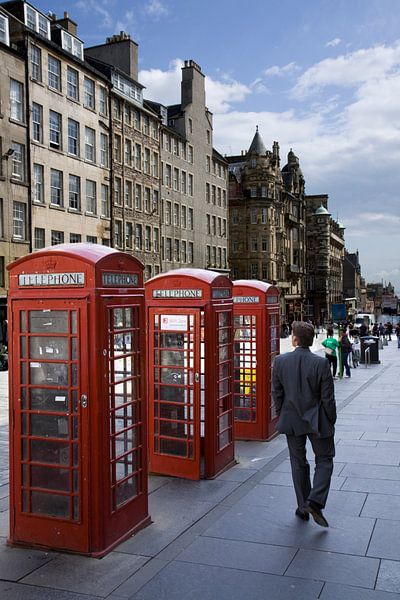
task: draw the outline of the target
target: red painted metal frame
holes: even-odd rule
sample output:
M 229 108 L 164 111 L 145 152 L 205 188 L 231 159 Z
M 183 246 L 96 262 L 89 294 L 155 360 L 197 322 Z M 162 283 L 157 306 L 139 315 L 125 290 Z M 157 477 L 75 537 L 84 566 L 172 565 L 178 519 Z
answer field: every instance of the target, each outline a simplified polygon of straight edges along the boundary
M 211 478 L 234 463 L 234 444 L 232 426 L 232 312 L 232 282 L 226 277 L 214 272 L 197 269 L 179 269 L 154 277 L 145 284 L 149 334 L 148 333 L 149 425 L 149 453 L 150 471 L 193 479 L 203 477 Z M 154 438 L 156 391 L 154 376 L 154 332 L 153 325 L 154 315 L 178 315 L 193 314 L 200 327 L 196 326 L 197 340 L 195 344 L 195 363 L 199 381 L 195 383 L 196 397 L 194 428 L 195 436 L 200 435 L 200 453 L 196 454 L 195 459 L 171 457 L 158 451 Z M 185 295 L 187 290 L 198 290 L 198 298 Z M 222 318 L 227 324 L 219 327 L 220 312 L 228 314 Z M 226 353 L 223 362 L 224 366 L 219 364 L 219 351 Z M 181 295 L 179 299 L 171 297 L 171 293 Z M 220 376 L 219 367 L 224 372 L 224 376 Z M 227 338 L 226 343 L 218 341 Z M 204 351 L 204 359 L 200 356 Z
M 57 549 L 100 557 L 149 522 L 147 494 L 147 427 L 145 393 L 145 319 L 143 277 L 143 265 L 133 257 L 102 246 L 90 244 L 66 244 L 44 249 L 10 264 L 9 331 L 13 344 L 10 356 L 10 421 L 13 425 L 10 431 L 10 544 L 34 546 Z M 81 491 L 79 523 L 46 514 L 22 513 L 21 498 L 21 450 L 23 437 L 20 404 L 20 351 L 19 310 L 33 309 L 38 306 L 43 310 L 54 310 L 64 306 L 71 310 L 79 310 L 80 374 L 78 394 L 78 410 L 81 420 L 79 428 L 80 442 L 79 462 L 81 470 L 78 480 Z M 118 482 L 111 475 L 116 468 L 130 468 L 133 464 L 129 456 L 129 448 L 120 457 L 119 462 L 111 455 L 112 423 L 117 423 L 114 407 L 110 406 L 111 390 L 116 383 L 110 379 L 113 349 L 110 345 L 110 311 L 125 309 L 136 315 L 136 322 L 121 331 L 134 339 L 136 345 L 122 361 L 131 364 L 133 373 L 118 376 L 125 386 L 134 385 L 136 396 L 125 403 L 126 415 L 130 405 L 135 405 L 135 424 L 122 419 L 121 433 L 116 442 L 119 448 L 121 438 L 126 445 L 134 437 L 136 496 L 128 497 L 116 507 L 112 493 L 129 478 L 120 477 Z M 19 287 L 18 275 L 34 274 L 83 273 L 84 284 L 59 286 L 54 285 Z M 108 277 L 110 273 L 118 276 L 126 285 L 122 287 L 114 284 Z M 87 396 L 88 402 L 85 409 L 83 395 Z
M 233 308 L 234 319 L 244 321 L 246 316 L 251 321 L 255 320 L 255 324 L 250 326 L 242 325 L 234 329 L 234 352 L 235 356 L 234 379 L 234 405 L 241 401 L 250 405 L 248 412 L 240 408 L 234 409 L 235 419 L 234 427 L 236 439 L 257 440 L 265 441 L 273 438 L 276 434 L 276 426 L 277 418 L 274 412 L 271 390 L 271 378 L 273 359 L 279 352 L 279 289 L 267 283 L 253 280 L 238 280 L 233 282 L 234 310 Z M 255 336 L 252 343 L 255 348 L 255 357 L 250 347 L 251 339 L 248 343 L 241 333 L 249 329 L 252 336 L 255 326 Z M 255 412 L 255 419 L 242 419 L 239 417 L 249 414 L 252 418 Z

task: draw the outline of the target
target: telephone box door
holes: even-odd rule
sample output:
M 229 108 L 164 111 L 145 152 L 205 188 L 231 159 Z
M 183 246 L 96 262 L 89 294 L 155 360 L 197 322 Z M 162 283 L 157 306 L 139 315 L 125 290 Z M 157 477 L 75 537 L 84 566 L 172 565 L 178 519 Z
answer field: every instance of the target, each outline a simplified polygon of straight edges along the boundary
M 157 472 L 196 480 L 200 478 L 200 309 L 176 309 L 152 308 L 149 313 L 149 426 L 150 470 Z
M 35 543 L 56 548 L 67 548 L 73 551 L 84 551 L 88 549 L 88 474 L 89 470 L 88 441 L 88 382 L 79 366 L 87 363 L 87 305 L 85 300 L 13 300 L 11 305 L 14 357 L 11 375 L 15 382 L 13 395 L 10 399 L 13 425 L 12 464 L 13 481 L 11 490 L 14 519 L 11 525 L 11 538 L 13 542 Z

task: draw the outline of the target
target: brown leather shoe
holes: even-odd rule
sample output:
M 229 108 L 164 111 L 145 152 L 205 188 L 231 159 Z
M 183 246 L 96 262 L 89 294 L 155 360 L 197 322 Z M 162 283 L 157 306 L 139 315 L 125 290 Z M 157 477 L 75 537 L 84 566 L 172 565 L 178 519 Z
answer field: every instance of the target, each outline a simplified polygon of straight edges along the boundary
M 322 527 L 329 527 L 329 525 L 322 512 L 322 510 L 313 503 L 309 502 L 307 502 L 304 506 L 304 511 L 310 514 L 318 525 Z
M 295 515 L 299 518 L 304 521 L 309 521 L 309 513 L 304 510 L 297 508 L 295 512 Z

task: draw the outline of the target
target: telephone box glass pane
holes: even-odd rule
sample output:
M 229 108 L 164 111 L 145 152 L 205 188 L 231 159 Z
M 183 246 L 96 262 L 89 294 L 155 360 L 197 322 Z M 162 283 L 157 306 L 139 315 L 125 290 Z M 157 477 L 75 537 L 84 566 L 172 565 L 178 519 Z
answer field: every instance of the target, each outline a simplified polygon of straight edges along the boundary
M 245 422 L 255 422 L 257 418 L 256 389 L 257 348 L 256 329 L 256 324 L 257 320 L 255 315 L 236 315 L 234 322 L 234 412 L 236 421 Z
M 78 514 L 74 507 L 79 505 L 79 490 L 77 485 L 79 481 L 78 462 L 78 448 L 79 436 L 79 416 L 70 417 L 70 393 L 73 400 L 72 405 L 73 410 L 77 411 L 77 398 L 81 392 L 69 389 L 71 381 L 76 385 L 78 381 L 79 347 L 78 338 L 72 334 L 77 331 L 77 320 L 78 310 L 36 310 L 24 311 L 20 314 L 27 314 L 27 330 L 21 340 L 27 339 L 27 344 L 21 343 L 21 349 L 24 353 L 25 362 L 21 366 L 21 374 L 29 387 L 24 388 L 23 407 L 33 411 L 21 414 L 21 426 L 24 438 L 22 442 L 22 456 L 23 488 L 20 493 L 24 499 L 24 510 L 31 513 L 76 520 Z M 77 476 L 72 477 L 72 467 Z M 73 356 L 77 361 L 71 362 Z M 26 345 L 28 352 L 24 351 Z
M 232 320 L 232 312 L 227 310 L 218 312 L 218 329 L 217 333 L 218 347 L 217 379 L 218 377 L 217 386 L 218 395 L 217 402 L 217 444 L 218 450 L 222 450 L 226 446 L 231 443 L 233 438 L 232 429 L 232 421 L 231 416 L 232 412 L 231 387 L 231 363 L 230 358 L 231 354 Z

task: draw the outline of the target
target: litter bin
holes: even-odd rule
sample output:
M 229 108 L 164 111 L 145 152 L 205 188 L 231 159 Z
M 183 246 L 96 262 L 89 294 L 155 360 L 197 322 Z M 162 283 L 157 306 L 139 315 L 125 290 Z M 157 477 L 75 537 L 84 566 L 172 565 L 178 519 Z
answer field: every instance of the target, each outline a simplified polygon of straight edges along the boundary
M 366 351 L 369 347 L 369 352 L 370 358 L 369 362 L 372 364 L 376 364 L 380 363 L 379 356 L 379 337 L 373 336 L 364 336 L 360 338 L 361 346 L 361 358 L 360 363 L 364 365 L 366 361 L 365 356 Z

